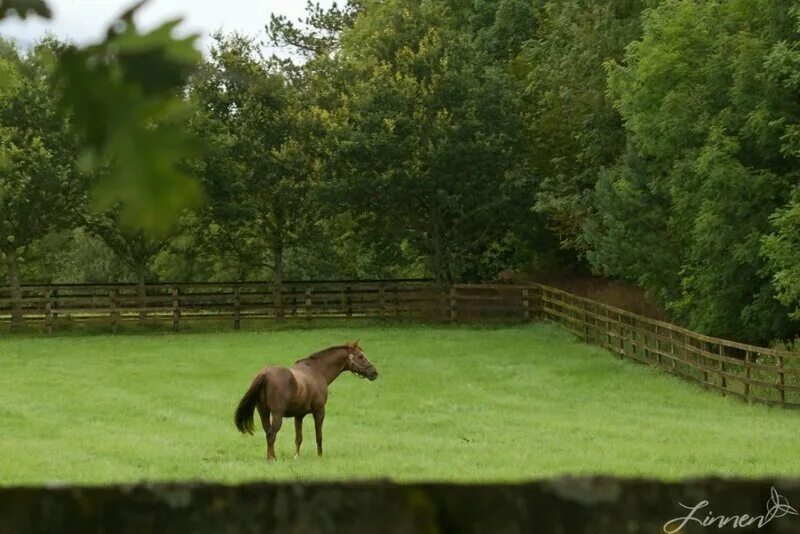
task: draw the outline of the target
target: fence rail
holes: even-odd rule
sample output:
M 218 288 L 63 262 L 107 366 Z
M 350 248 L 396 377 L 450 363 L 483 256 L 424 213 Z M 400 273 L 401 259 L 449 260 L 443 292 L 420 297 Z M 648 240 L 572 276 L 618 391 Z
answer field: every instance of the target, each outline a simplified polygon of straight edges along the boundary
M 536 286 L 534 290 L 540 303 L 543 318 L 559 324 L 587 342 L 604 347 L 619 357 L 629 359 L 665 370 L 711 390 L 751 402 L 800 408 L 800 353 L 764 348 L 702 335 L 671 324 L 651 319 L 611 306 L 546 286 Z
M 185 322 L 208 319 L 229 321 L 233 328 L 240 329 L 242 321 L 279 318 L 305 320 L 329 318 L 407 319 L 444 322 L 529 321 L 542 319 L 559 324 L 587 342 L 604 347 L 616 355 L 662 369 L 712 390 L 751 402 L 800 407 L 800 354 L 744 344 L 698 334 L 671 324 L 651 319 L 544 285 L 463 285 L 441 286 L 429 280 L 381 280 L 365 281 L 288 282 L 282 285 L 279 299 L 271 283 L 252 283 L 149 284 L 142 291 L 136 284 L 79 285 L 75 284 L 24 286 L 21 300 L 12 300 L 9 288 L 0 288 L 0 323 L 39 325 L 47 333 L 70 324 L 97 323 L 107 325 L 113 333 L 121 324 L 137 322 L 161 322 L 178 331 Z
M 529 320 L 533 309 L 531 301 L 525 297 L 526 291 L 516 286 L 481 286 L 459 285 L 444 287 L 428 280 L 293 282 L 282 284 L 279 297 L 270 283 L 149 284 L 142 289 L 135 284 L 108 284 L 92 285 L 76 284 L 23 286 L 21 299 L 13 300 L 9 288 L 0 288 L 0 322 L 9 323 L 12 328 L 25 324 L 42 326 L 47 333 L 71 324 L 96 323 L 107 324 L 114 333 L 119 325 L 132 322 L 171 323 L 172 329 L 178 331 L 185 321 L 208 319 L 231 321 L 233 328 L 238 329 L 244 320 L 259 319 L 371 318 L 378 319 L 398 318 L 437 321 L 498 320 Z

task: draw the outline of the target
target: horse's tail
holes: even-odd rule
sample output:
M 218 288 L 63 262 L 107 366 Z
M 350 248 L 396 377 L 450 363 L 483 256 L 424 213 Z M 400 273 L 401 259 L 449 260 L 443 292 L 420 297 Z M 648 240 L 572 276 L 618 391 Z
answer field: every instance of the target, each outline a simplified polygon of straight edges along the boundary
M 242 433 L 246 433 L 253 434 L 254 428 L 254 411 L 258 402 L 259 397 L 267 385 L 267 376 L 263 373 L 259 373 L 255 378 L 249 388 L 240 401 L 235 413 L 235 424 L 238 430 Z

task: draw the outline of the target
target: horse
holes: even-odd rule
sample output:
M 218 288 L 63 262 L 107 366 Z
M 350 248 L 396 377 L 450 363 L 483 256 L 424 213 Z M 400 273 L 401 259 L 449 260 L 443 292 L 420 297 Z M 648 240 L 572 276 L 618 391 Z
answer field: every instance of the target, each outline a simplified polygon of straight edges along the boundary
M 303 418 L 310 413 L 314 419 L 318 455 L 322 457 L 322 429 L 329 386 L 342 372 L 349 371 L 358 376 L 373 381 L 378 377 L 378 371 L 367 358 L 358 341 L 344 345 L 331 347 L 296 361 L 290 368 L 279 366 L 269 366 L 258 372 L 236 408 L 234 419 L 235 424 L 240 433 L 253 435 L 254 429 L 254 409 L 258 410 L 267 441 L 267 461 L 275 461 L 274 443 L 284 417 L 293 417 L 295 421 L 295 445 L 296 457 L 300 454 Z

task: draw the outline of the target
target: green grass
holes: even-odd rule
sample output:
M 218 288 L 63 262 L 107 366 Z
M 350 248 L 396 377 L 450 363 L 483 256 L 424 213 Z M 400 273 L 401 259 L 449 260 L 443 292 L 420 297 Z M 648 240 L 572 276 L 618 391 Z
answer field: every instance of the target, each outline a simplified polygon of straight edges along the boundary
M 148 480 L 200 479 L 207 480 L 390 478 L 400 480 L 510 481 L 570 474 L 603 474 L 667 478 L 709 474 L 744 476 L 800 475 L 797 437 L 800 433 L 800 413 L 749 405 L 722 397 L 640 365 L 619 361 L 601 349 L 581 344 L 559 329 L 545 325 L 489 328 L 351 325 L 328 328 L 197 334 L 70 337 L 8 337 L 0 340 L 0 485 L 35 484 L 52 481 L 91 483 Z M 345 374 L 332 386 L 325 427 L 325 457 L 314 455 L 313 420 L 306 418 L 303 456 L 293 460 L 293 426 L 288 419 L 278 437 L 278 463 L 266 464 L 263 434 L 241 437 L 232 424 L 232 411 L 256 371 L 265 364 L 287 364 L 319 348 L 357 338 L 382 374 L 373 384 Z

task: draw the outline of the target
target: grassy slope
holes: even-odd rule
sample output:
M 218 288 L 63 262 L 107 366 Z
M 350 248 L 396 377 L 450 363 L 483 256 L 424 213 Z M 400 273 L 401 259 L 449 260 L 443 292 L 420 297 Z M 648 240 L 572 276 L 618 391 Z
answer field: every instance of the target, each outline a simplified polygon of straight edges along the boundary
M 671 478 L 710 473 L 729 475 L 800 475 L 797 437 L 800 433 L 800 414 L 734 402 L 639 365 L 616 360 L 602 350 L 578 343 L 557 328 L 541 325 L 514 328 L 420 327 L 349 327 L 326 329 L 204 334 L 58 338 L 8 338 L 0 342 L 0 485 L 61 481 L 89 482 L 180 479 L 311 479 L 388 477 L 400 480 L 516 480 L 555 475 L 597 473 Z M 313 420 L 305 420 L 304 456 L 293 461 L 293 424 L 287 419 L 278 438 L 278 464 L 265 464 L 263 434 L 243 438 L 232 425 L 232 411 L 256 370 L 266 363 L 288 364 L 318 348 L 358 337 L 382 375 L 374 384 L 345 374 L 332 386 L 325 429 L 326 456 L 319 460 L 313 453 Z

